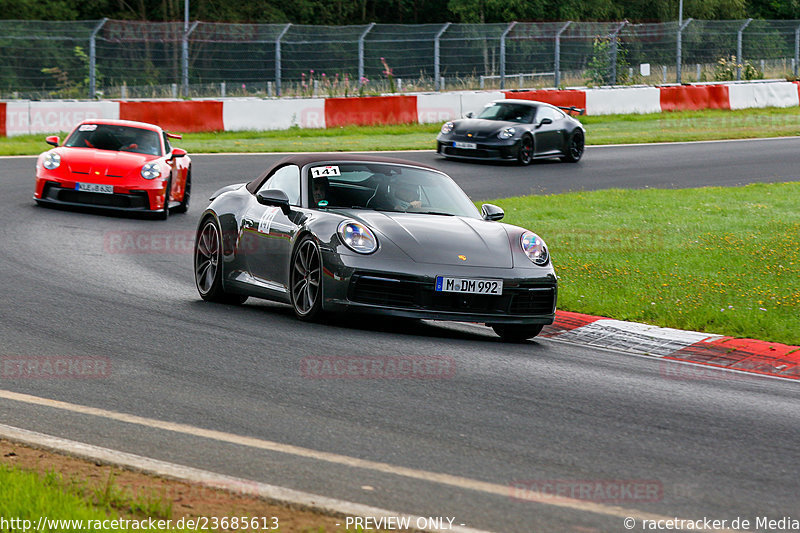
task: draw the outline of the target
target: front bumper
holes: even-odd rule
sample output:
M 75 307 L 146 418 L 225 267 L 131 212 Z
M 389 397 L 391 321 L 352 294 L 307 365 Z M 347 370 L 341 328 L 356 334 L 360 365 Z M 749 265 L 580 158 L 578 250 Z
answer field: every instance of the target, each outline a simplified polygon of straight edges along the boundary
M 361 268 L 358 260 L 348 262 L 349 257 L 342 258 L 351 265 L 337 264 L 336 256 L 322 258 L 326 267 L 323 294 L 323 307 L 327 310 L 339 312 L 354 312 L 388 316 L 495 324 L 549 324 L 554 321 L 557 297 L 557 283 L 552 267 L 502 269 L 414 264 L 408 269 L 380 270 Z M 439 292 L 434 290 L 436 277 L 441 275 L 503 280 L 503 295 L 492 295 Z
M 437 153 L 443 156 L 453 158 L 480 160 L 514 160 L 518 157 L 520 140 L 516 139 L 504 140 L 496 139 L 490 142 L 484 142 L 468 140 L 465 142 L 473 142 L 477 145 L 475 149 L 456 148 L 453 146 L 454 140 L 445 140 L 437 139 Z
M 127 211 L 147 212 L 151 211 L 148 193 L 144 191 L 134 191 L 127 193 L 106 194 L 90 192 L 84 192 L 62 187 L 57 184 L 51 182 L 44 185 L 41 197 L 35 198 L 37 202 L 42 203 L 56 205 L 118 210 Z
M 76 182 L 43 178 L 38 178 L 34 198 L 38 203 L 45 204 L 120 211 L 143 212 L 157 211 L 163 208 L 166 195 L 166 181 L 158 179 L 137 188 L 128 187 L 115 184 L 113 194 L 80 191 L 76 190 Z

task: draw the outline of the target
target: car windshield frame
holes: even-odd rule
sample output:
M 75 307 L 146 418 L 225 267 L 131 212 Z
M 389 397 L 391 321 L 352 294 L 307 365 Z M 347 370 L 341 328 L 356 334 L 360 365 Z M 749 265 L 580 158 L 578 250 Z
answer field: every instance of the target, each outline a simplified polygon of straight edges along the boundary
M 95 123 L 87 123 L 77 126 L 65 141 L 63 146 L 73 148 L 88 148 L 109 151 L 117 151 L 157 156 L 163 156 L 163 150 L 159 133 L 155 130 L 128 125 Z
M 479 114 L 476 118 L 486 120 L 509 122 L 524 124 L 532 123 L 536 115 L 537 106 L 529 105 L 520 103 L 502 102 L 495 102 L 486 106 Z M 492 114 L 489 112 L 497 109 L 505 109 L 502 113 L 496 112 Z
M 450 176 L 438 170 L 392 162 L 338 161 L 321 161 L 304 165 L 302 172 L 304 204 L 311 209 L 333 210 L 346 209 L 367 210 L 379 212 L 410 213 L 433 215 L 458 216 L 481 219 L 480 212 L 466 194 Z M 419 205 L 413 204 L 414 200 L 398 198 L 396 191 L 400 189 L 417 189 Z M 314 181 L 325 182 L 325 193 L 315 199 Z

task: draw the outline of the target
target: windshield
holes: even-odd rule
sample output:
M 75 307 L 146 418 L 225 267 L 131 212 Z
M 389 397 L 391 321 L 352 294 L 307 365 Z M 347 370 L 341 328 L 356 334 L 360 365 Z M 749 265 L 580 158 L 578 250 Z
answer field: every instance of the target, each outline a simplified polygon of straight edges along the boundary
M 127 126 L 102 124 L 81 124 L 69 137 L 63 146 L 74 147 L 94 148 L 103 150 L 122 151 L 154 155 L 161 155 L 161 148 L 159 136 L 156 131 Z
M 481 218 L 476 207 L 452 179 L 445 175 L 431 170 L 381 163 L 323 163 L 310 165 L 306 174 L 309 181 L 309 206 L 321 208 L 355 208 L 394 212 L 424 213 Z
M 536 108 L 532 106 L 522 104 L 502 103 L 495 103 L 488 106 L 479 114 L 477 118 L 483 119 L 514 122 L 521 123 L 532 123 Z

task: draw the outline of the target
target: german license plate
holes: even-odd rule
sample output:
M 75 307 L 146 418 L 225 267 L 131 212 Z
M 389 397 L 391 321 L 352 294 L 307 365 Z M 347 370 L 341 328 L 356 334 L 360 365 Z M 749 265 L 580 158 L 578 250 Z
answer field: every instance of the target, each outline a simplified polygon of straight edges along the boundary
M 503 281 L 498 279 L 482 279 L 460 278 L 437 276 L 436 280 L 435 291 L 440 292 L 453 292 L 473 294 L 480 294 L 501 295 L 503 288 Z
M 80 183 L 80 182 L 76 184 L 76 190 L 83 192 L 89 192 L 109 194 L 113 194 L 114 190 L 113 185 L 100 184 L 88 183 Z
M 476 149 L 478 144 L 474 143 L 466 142 L 454 141 L 453 143 L 453 147 L 457 148 L 466 149 Z

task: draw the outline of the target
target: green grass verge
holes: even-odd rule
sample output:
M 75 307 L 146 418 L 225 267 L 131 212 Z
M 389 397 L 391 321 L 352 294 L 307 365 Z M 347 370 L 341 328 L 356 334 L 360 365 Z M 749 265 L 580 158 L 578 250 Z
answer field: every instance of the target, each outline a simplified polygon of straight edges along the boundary
M 542 236 L 549 245 L 560 282 L 559 309 L 671 327 L 800 345 L 800 211 L 800 183 L 750 185 L 733 188 L 707 188 L 683 190 L 612 190 L 511 198 L 493 201 L 505 209 L 507 222 L 529 228 Z
M 788 136 L 800 134 L 800 107 L 737 110 L 708 110 L 639 115 L 580 116 L 587 130 L 587 143 L 592 144 L 610 144 L 660 142 Z M 369 151 L 433 149 L 440 124 L 426 125 L 404 125 L 318 129 L 294 129 L 265 132 L 227 132 L 187 134 L 175 144 L 193 153 L 226 152 L 303 152 L 326 151 Z M 35 155 L 49 148 L 44 142 L 45 135 L 31 135 L 0 139 L 0 155 Z
M 42 474 L 0 464 L 0 520 L 7 520 L 0 524 L 0 531 L 36 531 L 42 516 L 50 522 L 43 522 L 39 533 L 77 531 L 196 531 L 192 528 L 175 529 L 183 517 L 173 517 L 172 501 L 156 493 L 133 495 L 129 489 L 120 486 L 112 474 L 104 483 L 90 487 L 86 479 L 74 478 L 66 479 L 59 473 L 52 471 Z M 302 530 L 309 533 L 325 533 L 328 528 L 311 526 Z M 357 533 L 362 528 L 351 529 L 335 528 L 338 532 Z M 121 522 L 113 529 L 113 520 L 135 520 L 138 524 Z M 290 515 L 294 511 L 287 505 L 286 514 Z M 207 526 L 211 527 L 211 516 L 201 515 L 209 519 Z M 148 529 L 151 518 L 155 527 Z
M 123 508 L 140 516 L 152 516 L 156 518 L 166 518 L 171 511 L 155 499 L 134 499 L 128 497 L 110 480 L 102 490 L 91 491 L 73 481 L 68 483 L 59 474 L 52 472 L 42 476 L 35 472 L 23 471 L 0 464 L 0 516 L 7 520 L 14 519 L 31 521 L 35 529 L 41 516 L 53 520 L 81 520 L 85 524 L 92 524 L 96 521 L 113 520 L 121 517 L 115 510 Z M 77 529 L 62 523 L 63 527 L 45 527 L 40 531 L 72 531 Z M 19 521 L 16 529 L 23 530 Z M 93 530 L 101 531 L 102 527 Z

